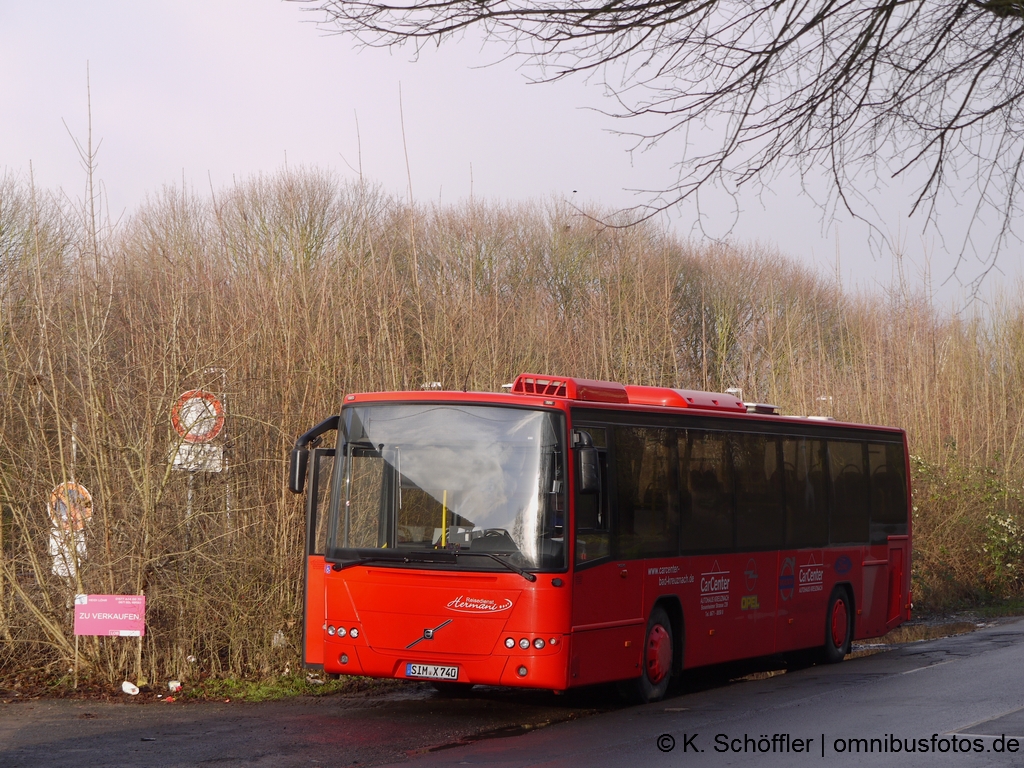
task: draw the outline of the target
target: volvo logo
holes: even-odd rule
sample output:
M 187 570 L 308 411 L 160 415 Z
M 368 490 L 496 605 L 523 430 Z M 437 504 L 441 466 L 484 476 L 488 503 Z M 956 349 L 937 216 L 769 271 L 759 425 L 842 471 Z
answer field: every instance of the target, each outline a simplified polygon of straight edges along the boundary
M 436 627 L 432 628 L 424 628 L 422 637 L 418 638 L 408 645 L 405 648 L 410 649 L 423 640 L 432 640 L 436 632 L 447 625 L 452 622 L 452 619 L 447 619 Z

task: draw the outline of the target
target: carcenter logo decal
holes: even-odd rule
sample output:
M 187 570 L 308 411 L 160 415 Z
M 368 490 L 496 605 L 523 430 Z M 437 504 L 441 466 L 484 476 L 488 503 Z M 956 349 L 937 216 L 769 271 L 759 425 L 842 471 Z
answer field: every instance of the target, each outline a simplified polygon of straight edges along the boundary
M 800 565 L 798 571 L 798 592 L 802 594 L 804 593 L 819 592 L 823 590 L 823 579 L 824 571 L 822 563 L 815 563 L 813 555 L 807 564 Z
M 453 611 L 465 613 L 492 613 L 501 612 L 510 609 L 513 604 L 510 599 L 496 600 L 488 598 L 467 597 L 461 595 L 447 603 L 447 608 Z
M 711 571 L 702 573 L 700 581 L 701 598 L 700 599 L 701 609 L 705 616 L 712 616 L 723 615 L 729 604 L 730 588 L 730 572 L 721 570 L 717 560 L 715 560 Z

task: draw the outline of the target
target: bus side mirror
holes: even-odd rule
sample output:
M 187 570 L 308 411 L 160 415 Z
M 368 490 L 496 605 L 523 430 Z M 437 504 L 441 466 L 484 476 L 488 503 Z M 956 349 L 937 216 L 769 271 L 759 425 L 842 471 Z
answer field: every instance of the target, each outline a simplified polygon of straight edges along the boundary
M 307 468 L 309 452 L 306 448 L 294 448 L 291 453 L 290 459 L 288 488 L 292 492 L 298 494 L 302 493 L 304 488 L 307 472 Z
M 577 491 L 582 494 L 590 494 L 597 493 L 600 488 L 600 475 L 597 449 L 592 447 L 579 448 L 577 455 L 579 467 L 579 474 Z

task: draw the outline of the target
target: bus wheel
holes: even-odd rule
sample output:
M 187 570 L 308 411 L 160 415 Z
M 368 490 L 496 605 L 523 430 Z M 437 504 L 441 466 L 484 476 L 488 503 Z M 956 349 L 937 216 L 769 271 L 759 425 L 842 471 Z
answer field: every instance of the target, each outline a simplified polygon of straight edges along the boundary
M 826 663 L 840 663 L 850 651 L 852 636 L 852 630 L 851 611 L 847 593 L 844 589 L 836 587 L 831 595 L 826 616 L 825 639 L 823 658 Z
M 672 677 L 673 661 L 673 640 L 671 624 L 667 614 L 662 608 L 658 607 L 653 610 L 648 622 L 641 660 L 642 672 L 638 678 L 625 682 L 622 686 L 622 691 L 628 699 L 640 703 L 656 701 L 664 697 Z
M 447 682 L 435 681 L 430 684 L 442 697 L 449 698 L 457 698 L 468 695 L 474 686 L 473 684 L 469 683 Z

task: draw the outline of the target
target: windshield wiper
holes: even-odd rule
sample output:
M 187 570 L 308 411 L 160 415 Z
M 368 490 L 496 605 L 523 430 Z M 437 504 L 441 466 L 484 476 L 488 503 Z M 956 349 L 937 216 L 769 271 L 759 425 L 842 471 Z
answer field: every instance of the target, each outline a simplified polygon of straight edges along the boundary
M 407 558 L 400 557 L 369 556 L 371 557 L 358 558 L 350 561 L 332 562 L 332 568 L 337 571 L 354 566 L 374 562 L 408 562 Z
M 444 563 L 453 564 L 457 562 L 452 552 L 416 552 L 400 553 L 396 551 L 389 555 L 373 555 L 352 560 L 331 563 L 335 570 L 342 570 L 353 566 L 376 562 L 401 563 Z
M 504 559 L 493 553 L 487 552 L 474 552 L 470 551 L 464 552 L 461 551 L 453 553 L 457 556 L 480 556 L 487 557 L 499 563 L 508 569 L 513 571 L 519 574 L 532 583 L 537 579 L 536 575 Z

